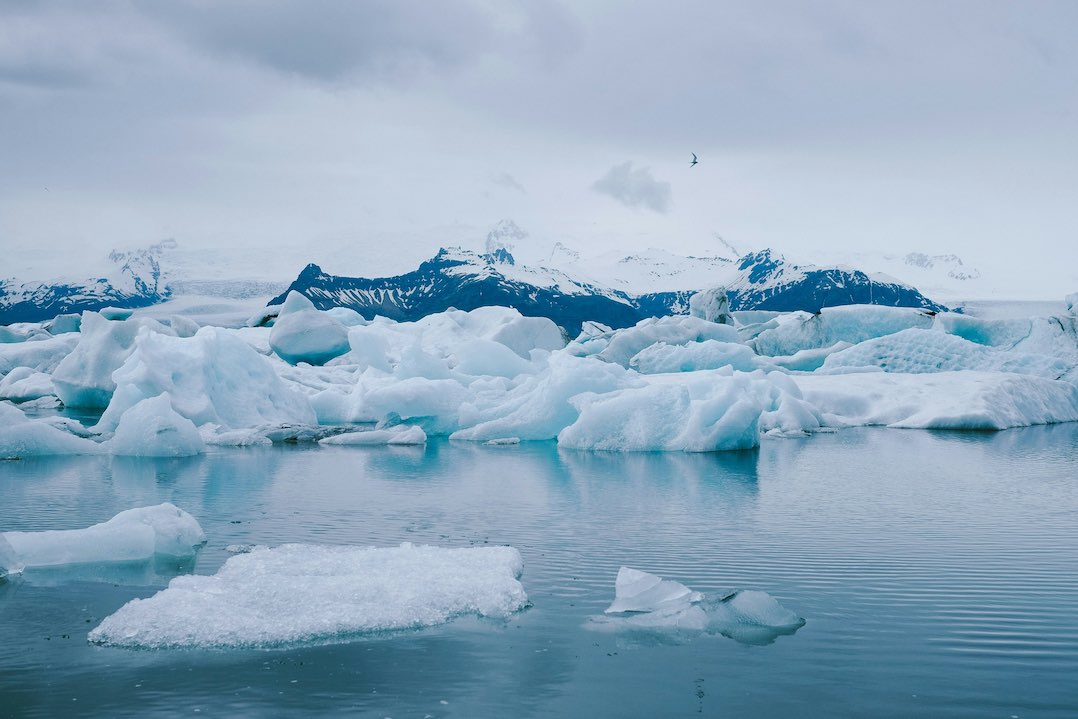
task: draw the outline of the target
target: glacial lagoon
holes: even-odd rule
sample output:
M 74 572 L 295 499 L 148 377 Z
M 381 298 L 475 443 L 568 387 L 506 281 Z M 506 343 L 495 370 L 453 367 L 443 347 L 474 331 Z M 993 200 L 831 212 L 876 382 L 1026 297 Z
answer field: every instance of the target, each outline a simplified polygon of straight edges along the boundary
M 758 450 L 706 454 L 590 452 L 560 449 L 552 441 L 493 447 L 436 438 L 419 447 L 319 447 L 306 444 L 221 448 L 191 458 L 47 457 L 0 462 L 0 530 L 85 528 L 132 507 L 170 502 L 197 517 L 209 539 L 193 561 L 155 561 L 28 570 L 0 584 L 0 716 L 331 715 L 394 717 L 558 716 L 717 716 L 1072 717 L 1078 706 L 1078 422 L 994 432 L 949 432 L 866 428 L 763 441 Z M 151 596 L 180 573 L 212 574 L 242 546 L 291 543 L 393 547 L 405 542 L 450 547 L 513 545 L 522 553 L 529 607 L 504 621 L 465 617 L 423 630 L 341 636 L 330 642 L 257 649 L 131 650 L 90 644 L 88 632 L 131 599 Z M 764 590 L 807 621 L 797 632 L 760 640 L 664 629 L 605 631 L 596 619 L 613 599 L 615 578 L 622 565 L 653 572 L 715 597 L 735 588 Z

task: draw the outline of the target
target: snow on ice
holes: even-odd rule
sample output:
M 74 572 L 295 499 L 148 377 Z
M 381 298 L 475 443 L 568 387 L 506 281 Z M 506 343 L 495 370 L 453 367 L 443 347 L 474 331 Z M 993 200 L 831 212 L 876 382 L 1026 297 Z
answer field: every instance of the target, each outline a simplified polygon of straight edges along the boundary
M 441 624 L 463 614 L 502 619 L 526 607 L 527 597 L 519 578 L 524 568 L 520 553 L 512 547 L 444 548 L 406 544 L 391 548 L 373 548 L 288 544 L 273 548 L 257 547 L 229 558 L 214 576 L 179 576 L 153 597 L 130 601 L 88 634 L 95 643 L 136 648 L 209 647 L 257 647 L 340 640 L 357 634 L 421 628 Z

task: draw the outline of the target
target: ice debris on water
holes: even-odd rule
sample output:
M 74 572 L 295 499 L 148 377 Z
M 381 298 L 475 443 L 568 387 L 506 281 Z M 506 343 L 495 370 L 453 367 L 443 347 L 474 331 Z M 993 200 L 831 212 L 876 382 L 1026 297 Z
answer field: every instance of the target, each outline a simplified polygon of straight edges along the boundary
M 635 631 L 721 634 L 747 644 L 765 644 L 774 641 L 778 636 L 791 634 L 804 625 L 805 620 L 787 609 L 766 592 L 751 590 L 734 590 L 713 598 L 692 590 L 681 583 L 638 570 L 622 566 L 615 581 L 615 598 L 602 617 L 593 617 L 587 626 L 592 629 L 615 631 Z

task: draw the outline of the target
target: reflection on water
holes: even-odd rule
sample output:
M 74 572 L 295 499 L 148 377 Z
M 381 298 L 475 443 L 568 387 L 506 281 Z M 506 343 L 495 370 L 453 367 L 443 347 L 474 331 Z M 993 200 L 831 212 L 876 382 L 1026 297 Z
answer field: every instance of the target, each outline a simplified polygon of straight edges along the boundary
M 170 501 L 197 517 L 210 538 L 192 565 L 156 563 L 52 569 L 0 583 L 0 716 L 129 715 L 207 711 L 225 715 L 357 713 L 376 716 L 672 716 L 688 714 L 747 716 L 1073 716 L 1078 710 L 1078 529 L 1078 424 L 987 433 L 852 430 L 800 439 L 766 441 L 757 451 L 713 454 L 597 453 L 562 450 L 546 442 L 497 447 L 437 440 L 424 447 L 219 447 L 202 456 L 178 460 L 95 457 L 38 458 L 0 464 L 0 530 L 71 529 L 101 522 L 128 508 Z M 228 557 L 227 545 L 296 542 L 387 545 L 408 541 L 449 546 L 512 544 L 525 556 L 524 584 L 534 606 L 503 623 L 464 618 L 442 627 L 333 645 L 272 651 L 139 652 L 89 646 L 85 633 L 128 600 L 150 595 L 179 572 L 214 573 Z M 809 622 L 794 635 L 757 647 L 706 634 L 685 642 L 670 634 L 596 633 L 583 628 L 611 602 L 617 569 L 624 564 L 672 578 L 711 596 L 733 587 L 765 590 Z

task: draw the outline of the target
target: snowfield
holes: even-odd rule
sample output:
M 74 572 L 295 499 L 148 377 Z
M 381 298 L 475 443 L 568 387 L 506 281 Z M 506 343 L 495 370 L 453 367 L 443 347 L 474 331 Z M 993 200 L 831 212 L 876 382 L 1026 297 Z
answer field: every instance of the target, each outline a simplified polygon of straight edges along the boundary
M 873 425 L 907 428 L 999 430 L 1035 424 L 1078 421 L 1078 319 L 1073 310 L 1050 317 L 987 319 L 920 309 L 856 305 L 826 308 L 819 313 L 729 312 L 720 291 L 709 290 L 692 299 L 692 315 L 651 318 L 617 331 L 591 321 L 571 340 L 551 321 L 499 306 L 436 313 L 414 322 L 364 318 L 348 309 L 319 310 L 299 293 L 290 294 L 272 325 L 237 328 L 201 327 L 188 318 L 153 319 L 106 311 L 11 327 L 0 354 L 0 457 L 102 453 L 145 456 L 181 456 L 202 452 L 207 445 L 245 445 L 284 441 L 318 441 L 327 446 L 423 445 L 429 436 L 497 444 L 546 439 L 579 450 L 704 452 L 753 448 L 764 438 L 801 435 L 823 429 Z M 101 414 L 91 427 L 56 414 L 64 406 Z

